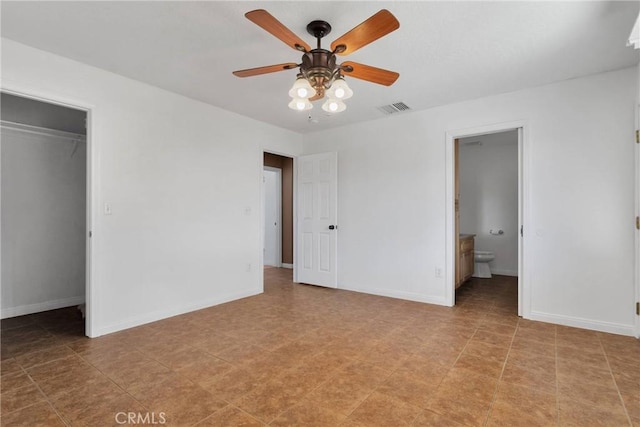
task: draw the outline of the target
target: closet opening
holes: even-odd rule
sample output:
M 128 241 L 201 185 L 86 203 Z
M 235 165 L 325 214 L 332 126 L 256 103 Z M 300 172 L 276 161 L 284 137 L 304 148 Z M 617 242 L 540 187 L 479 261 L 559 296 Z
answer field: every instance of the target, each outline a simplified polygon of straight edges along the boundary
M 31 324 L 40 327 L 52 336 L 68 334 L 84 336 L 87 311 L 89 231 L 89 213 L 87 123 L 87 111 L 31 98 L 8 92 L 1 92 L 0 188 L 1 210 L 1 318 L 13 320 L 2 324 Z

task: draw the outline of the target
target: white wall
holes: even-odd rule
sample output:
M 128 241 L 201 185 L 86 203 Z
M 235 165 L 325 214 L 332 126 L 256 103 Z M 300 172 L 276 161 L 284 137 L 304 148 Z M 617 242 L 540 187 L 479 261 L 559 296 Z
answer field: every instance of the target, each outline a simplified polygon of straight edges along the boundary
M 91 108 L 89 139 L 92 163 L 92 228 L 94 235 L 91 243 L 93 271 L 88 333 L 95 336 L 226 301 L 262 292 L 261 196 L 262 155 L 264 150 L 296 156 L 299 152 L 301 137 L 297 134 L 240 116 L 175 94 L 58 56 L 2 39 L 2 87 Z M 112 215 L 102 214 L 105 203 L 111 204 Z
M 34 134 L 17 129 L 3 127 L 1 133 L 1 184 L 2 212 L 1 218 L 2 270 L 1 308 L 3 318 L 84 303 L 85 283 L 86 144 L 81 138 L 70 138 L 59 133 Z
M 338 150 L 339 176 L 339 287 L 444 304 L 449 284 L 435 275 L 436 268 L 445 269 L 446 245 L 446 132 L 514 121 L 525 121 L 525 141 L 528 145 L 529 211 L 526 216 L 525 255 L 527 261 L 530 307 L 524 307 L 526 317 L 632 335 L 634 322 L 633 300 L 634 240 L 632 229 L 634 203 L 633 116 L 637 79 L 636 67 L 422 111 L 390 116 L 385 119 L 305 135 L 305 154 Z
M 475 234 L 475 250 L 494 251 L 495 260 L 490 263 L 492 273 L 514 276 L 518 275 L 518 142 L 517 130 L 497 134 L 461 139 L 459 153 L 460 205 L 460 232 L 466 234 Z M 480 141 L 481 145 L 464 145 L 469 141 Z M 490 229 L 497 233 L 500 229 L 505 233 L 501 235 L 490 234 Z

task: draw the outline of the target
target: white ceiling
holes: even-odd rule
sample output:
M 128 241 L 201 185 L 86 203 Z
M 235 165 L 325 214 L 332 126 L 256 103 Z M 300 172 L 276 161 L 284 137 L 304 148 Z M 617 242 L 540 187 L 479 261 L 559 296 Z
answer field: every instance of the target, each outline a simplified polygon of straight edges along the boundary
M 569 2 L 401 2 L 396 1 L 198 2 L 23 2 L 1 1 L 1 33 L 4 37 L 160 87 L 259 120 L 302 133 L 362 121 L 385 117 L 376 107 L 400 101 L 416 110 L 631 66 L 639 62 L 638 52 L 625 45 L 639 9 L 638 1 L 620 2 L 573 1 Z M 321 110 L 319 101 L 309 113 L 289 110 L 287 93 L 296 76 L 294 70 L 241 79 L 230 74 L 235 70 L 288 62 L 299 62 L 301 55 L 245 18 L 244 12 L 264 8 L 311 45 L 315 41 L 306 31 L 306 23 L 318 19 L 327 20 L 334 28 L 324 41 L 325 46 L 382 8 L 390 10 L 401 22 L 398 30 L 340 60 L 350 60 L 400 72 L 400 79 L 391 88 L 347 77 L 355 94 L 348 102 L 346 112 L 329 116 Z

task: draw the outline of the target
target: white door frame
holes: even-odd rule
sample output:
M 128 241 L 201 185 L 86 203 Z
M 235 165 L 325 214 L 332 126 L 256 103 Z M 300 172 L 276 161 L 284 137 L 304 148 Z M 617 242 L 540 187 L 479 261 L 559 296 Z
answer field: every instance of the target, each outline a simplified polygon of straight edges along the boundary
M 89 337 L 95 337 L 97 332 L 98 306 L 98 287 L 95 280 L 96 276 L 95 271 L 99 254 L 97 248 L 93 243 L 98 235 L 97 228 L 98 223 L 95 219 L 94 213 L 100 212 L 97 205 L 99 190 L 98 179 L 98 168 L 99 162 L 98 147 L 93 138 L 93 126 L 96 121 L 96 110 L 95 106 L 76 99 L 71 99 L 63 95 L 38 89 L 15 82 L 4 80 L 0 88 L 2 92 L 13 95 L 84 111 L 86 115 L 86 156 L 86 219 L 85 242 L 85 300 L 86 304 L 85 319 L 85 335 Z
M 635 297 L 634 306 L 640 302 L 640 230 L 636 229 L 635 232 Z M 635 192 L 636 193 L 635 198 L 636 199 L 635 206 L 636 217 L 640 216 L 640 143 L 635 143 L 635 181 L 636 185 Z M 636 313 L 635 318 L 635 334 L 636 338 L 640 338 L 640 314 Z M 640 129 L 640 104 L 638 107 L 638 124 L 637 128 Z
M 519 205 L 518 214 L 518 228 L 531 223 L 529 208 L 529 158 L 528 127 L 525 121 L 515 121 L 447 131 L 445 137 L 446 162 L 445 166 L 446 180 L 446 206 L 445 285 L 446 289 L 445 296 L 446 305 L 455 306 L 455 235 L 454 180 L 455 176 L 454 141 L 456 139 L 500 132 L 518 129 L 518 178 L 519 182 L 518 201 Z M 531 306 L 531 294 L 529 273 L 530 269 L 530 260 L 527 256 L 527 240 L 518 235 L 518 315 L 526 318 L 530 318 Z M 525 234 L 529 230 L 524 229 Z
M 276 198 L 277 210 L 277 238 L 276 261 L 275 263 L 277 267 L 282 267 L 282 169 L 268 166 L 264 166 L 263 170 L 274 172 L 276 173 L 276 181 L 279 187 Z M 263 187 L 263 204 L 264 208 L 262 209 L 263 215 L 263 227 L 265 226 L 266 214 L 266 195 Z M 265 229 L 263 229 L 262 235 L 265 236 Z M 266 242 L 263 239 L 263 250 Z M 264 256 L 263 258 L 263 267 L 264 265 Z
M 634 313 L 635 311 L 635 305 L 640 302 L 640 230 L 635 229 L 635 290 Z M 636 140 L 635 149 L 635 217 L 640 216 L 640 144 Z M 635 109 L 635 126 L 636 132 L 640 132 L 640 87 L 638 87 L 637 99 Z M 635 334 L 636 338 L 640 338 L 640 315 L 635 312 Z M 639 67 L 638 77 L 640 78 L 640 69 Z M 640 136 L 636 136 L 636 138 L 640 138 Z

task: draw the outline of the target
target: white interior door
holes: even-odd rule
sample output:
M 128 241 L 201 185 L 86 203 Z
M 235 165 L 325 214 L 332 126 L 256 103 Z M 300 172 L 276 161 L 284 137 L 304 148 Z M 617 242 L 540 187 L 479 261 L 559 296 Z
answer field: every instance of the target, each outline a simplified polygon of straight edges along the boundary
M 263 263 L 269 266 L 281 267 L 281 170 L 276 168 L 265 167 L 263 177 L 264 193 L 264 215 L 265 219 L 264 230 L 264 246 L 263 250 L 264 254 Z
M 337 153 L 332 152 L 313 155 L 297 157 L 297 166 L 296 182 L 297 194 L 297 225 L 296 276 L 298 282 L 336 288 L 337 280 Z

